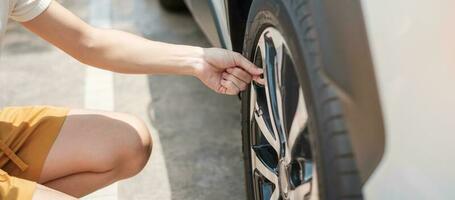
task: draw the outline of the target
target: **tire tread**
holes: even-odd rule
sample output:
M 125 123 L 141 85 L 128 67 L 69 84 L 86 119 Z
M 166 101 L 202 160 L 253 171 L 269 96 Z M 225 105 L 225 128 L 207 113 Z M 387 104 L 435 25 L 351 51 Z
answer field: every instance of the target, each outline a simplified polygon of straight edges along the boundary
M 315 92 L 321 102 L 320 106 L 318 110 L 322 111 L 322 121 L 324 132 L 328 141 L 324 142 L 320 148 L 327 150 L 328 156 L 328 165 L 334 165 L 343 170 L 332 171 L 331 175 L 335 175 L 331 179 L 337 183 L 339 192 L 335 195 L 327 194 L 326 199 L 344 199 L 349 200 L 358 199 L 362 199 L 361 187 L 358 169 L 355 164 L 355 159 L 352 151 L 349 137 L 349 133 L 346 126 L 339 126 L 339 124 L 345 124 L 341 107 L 341 103 L 339 97 L 330 83 L 323 74 L 322 65 L 316 65 L 313 63 L 322 62 L 322 57 L 318 51 L 319 45 L 317 35 L 317 31 L 314 25 L 314 20 L 312 15 L 310 9 L 298 9 L 298 7 L 291 7 L 294 11 L 295 15 L 300 16 L 303 20 L 299 20 L 300 26 L 306 28 L 303 36 L 303 40 L 307 45 L 307 49 L 310 49 L 308 54 L 311 65 L 315 70 L 310 70 L 309 76 L 314 77 L 316 84 L 315 88 L 320 88 L 321 90 Z M 309 6 L 308 1 L 302 1 L 301 5 L 305 5 Z M 333 126 L 334 122 L 338 122 L 338 126 Z M 345 164 L 340 165 L 341 161 Z

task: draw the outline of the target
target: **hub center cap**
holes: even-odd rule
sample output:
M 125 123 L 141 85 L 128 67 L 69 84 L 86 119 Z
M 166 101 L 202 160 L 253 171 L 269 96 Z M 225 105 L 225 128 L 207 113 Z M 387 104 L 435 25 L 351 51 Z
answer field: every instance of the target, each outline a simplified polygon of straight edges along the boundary
M 288 177 L 289 177 L 288 169 L 289 169 L 284 159 L 281 159 L 279 162 L 278 169 L 279 181 L 279 185 L 282 196 L 282 197 L 287 199 L 287 197 L 289 190 L 289 181 Z

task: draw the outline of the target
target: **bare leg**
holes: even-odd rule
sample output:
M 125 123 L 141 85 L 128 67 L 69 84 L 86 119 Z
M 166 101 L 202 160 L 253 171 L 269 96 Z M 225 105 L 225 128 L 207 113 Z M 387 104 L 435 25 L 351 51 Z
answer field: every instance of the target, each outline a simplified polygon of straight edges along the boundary
M 143 122 L 130 115 L 118 113 L 82 110 L 72 110 L 69 114 L 55 143 L 54 144 L 46 160 L 39 182 L 44 185 L 71 195 L 77 197 L 82 197 L 98 189 L 114 182 L 137 174 L 145 165 L 149 157 L 151 149 L 151 140 L 149 132 Z
M 48 199 L 57 200 L 76 200 L 76 198 L 70 196 L 63 193 L 49 188 L 41 185 L 38 185 L 33 195 L 33 200 L 50 200 Z
M 91 172 L 85 172 L 64 177 L 44 183 L 47 187 L 59 189 L 57 190 L 61 191 L 70 191 L 71 194 L 77 197 L 81 197 L 85 195 L 95 191 L 100 188 L 104 187 L 120 179 L 112 170 L 108 172 L 101 172 L 97 173 Z

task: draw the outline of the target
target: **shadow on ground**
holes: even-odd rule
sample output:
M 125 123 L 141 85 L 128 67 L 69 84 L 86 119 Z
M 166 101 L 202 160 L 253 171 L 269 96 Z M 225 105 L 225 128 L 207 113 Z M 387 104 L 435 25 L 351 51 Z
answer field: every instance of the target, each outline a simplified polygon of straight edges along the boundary
M 162 146 L 170 183 L 172 199 L 233 199 L 237 200 L 244 199 L 243 170 L 243 163 L 241 153 L 240 120 L 240 103 L 237 97 L 219 95 L 209 90 L 196 79 L 189 77 L 163 76 L 149 76 L 148 81 L 152 101 L 149 107 L 151 122 L 158 131 Z M 209 47 L 209 43 L 189 13 L 169 13 L 162 10 L 158 5 L 157 1 L 136 1 L 135 12 L 140 14 L 136 15 L 135 24 L 136 29 L 146 37 L 154 40 L 180 44 L 195 45 Z

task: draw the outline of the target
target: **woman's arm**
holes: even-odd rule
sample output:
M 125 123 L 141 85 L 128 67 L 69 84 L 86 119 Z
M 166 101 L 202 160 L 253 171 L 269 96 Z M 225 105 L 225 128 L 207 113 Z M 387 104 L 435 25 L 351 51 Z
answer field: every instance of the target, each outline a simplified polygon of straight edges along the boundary
M 143 74 L 172 74 L 196 76 L 209 87 L 220 93 L 229 94 L 235 94 L 244 89 L 252 79 L 257 79 L 262 72 L 240 54 L 226 50 L 213 48 L 205 49 L 197 47 L 182 45 L 177 45 L 151 41 L 129 33 L 107 29 L 100 29 L 92 27 L 54 1 L 47 10 L 32 20 L 23 23 L 24 26 L 41 37 L 64 51 L 81 62 L 85 64 L 120 73 Z

